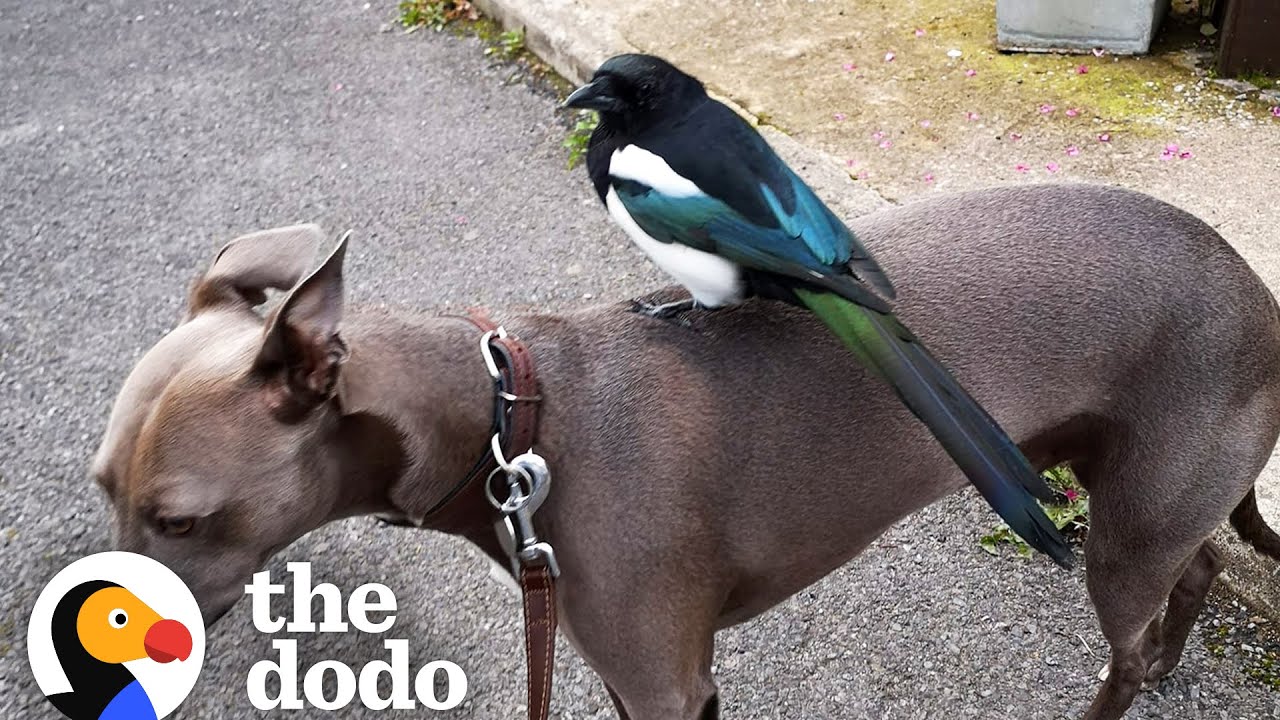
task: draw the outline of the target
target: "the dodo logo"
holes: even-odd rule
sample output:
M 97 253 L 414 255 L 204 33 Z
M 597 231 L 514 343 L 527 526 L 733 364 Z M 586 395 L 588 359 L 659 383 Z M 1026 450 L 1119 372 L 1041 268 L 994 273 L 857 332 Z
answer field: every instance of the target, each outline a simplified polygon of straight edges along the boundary
M 39 595 L 27 630 L 30 664 L 40 689 L 54 706 L 72 720 L 158 720 L 170 714 L 189 694 L 199 674 L 205 646 L 204 625 L 196 601 L 181 580 L 165 566 L 147 557 L 125 552 L 106 552 L 83 558 L 60 571 Z

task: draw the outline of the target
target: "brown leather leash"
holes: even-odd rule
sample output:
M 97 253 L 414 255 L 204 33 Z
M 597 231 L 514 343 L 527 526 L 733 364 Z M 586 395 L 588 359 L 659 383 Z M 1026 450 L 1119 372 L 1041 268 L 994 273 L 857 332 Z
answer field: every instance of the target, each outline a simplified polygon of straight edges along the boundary
M 523 598 L 528 684 L 528 710 L 530 720 L 547 720 L 549 714 L 557 620 L 554 581 L 559 572 L 551 546 L 537 541 L 530 522 L 533 512 L 545 497 L 550 478 L 542 459 L 531 454 L 538 427 L 539 389 L 532 356 L 523 342 L 494 323 L 482 310 L 471 309 L 466 318 L 482 332 L 481 351 L 495 386 L 493 441 L 465 478 L 427 513 L 426 517 L 459 514 L 454 506 L 475 506 L 477 497 L 486 497 L 502 517 L 496 523 L 502 543 L 512 560 Z M 511 494 L 505 502 L 496 498 L 491 484 L 505 477 Z

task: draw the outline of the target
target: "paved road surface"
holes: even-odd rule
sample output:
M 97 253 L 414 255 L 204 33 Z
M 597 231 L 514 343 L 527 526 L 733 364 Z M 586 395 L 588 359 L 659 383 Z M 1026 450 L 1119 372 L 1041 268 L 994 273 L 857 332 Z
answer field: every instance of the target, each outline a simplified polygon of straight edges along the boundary
M 131 365 L 178 317 L 186 284 L 219 245 L 237 233 L 304 219 L 357 232 L 348 266 L 352 300 L 437 308 L 476 304 L 557 307 L 628 297 L 661 281 L 607 224 L 580 170 L 568 173 L 552 99 L 508 79 L 512 69 L 489 65 L 476 41 L 427 32 L 406 35 L 392 28 L 393 3 L 275 1 L 18 3 L 0 2 L 0 488 L 0 567 L 0 718 L 53 718 L 26 669 L 25 622 L 37 591 L 62 565 L 105 546 L 102 505 L 83 475 L 118 385 Z M 1102 645 L 1078 574 L 1065 575 L 1040 562 L 987 558 L 975 539 L 993 520 L 974 496 L 965 494 L 906 522 L 847 568 L 746 628 L 725 633 L 716 662 L 729 718 L 1055 718 L 1078 715 L 1093 693 Z M 451 538 L 382 528 L 358 519 L 300 540 L 281 557 L 313 560 L 318 577 L 348 589 L 372 580 L 390 585 L 400 600 L 399 636 L 409 638 L 414 668 L 440 657 L 458 662 L 470 677 L 469 700 L 453 717 L 518 718 L 522 669 L 516 600 L 488 579 L 480 556 Z M 1207 654 L 1197 633 L 1185 664 L 1159 692 L 1142 696 L 1132 718 L 1268 718 L 1280 716 L 1275 696 L 1245 678 L 1235 661 Z M 272 655 L 270 637 L 254 632 L 244 602 L 212 632 L 205 672 L 182 718 L 250 717 L 243 681 L 252 662 Z M 554 706 L 562 718 L 612 717 L 600 684 L 566 648 L 560 658 Z M 305 664 L 334 657 L 356 666 L 383 655 L 379 637 L 301 637 Z

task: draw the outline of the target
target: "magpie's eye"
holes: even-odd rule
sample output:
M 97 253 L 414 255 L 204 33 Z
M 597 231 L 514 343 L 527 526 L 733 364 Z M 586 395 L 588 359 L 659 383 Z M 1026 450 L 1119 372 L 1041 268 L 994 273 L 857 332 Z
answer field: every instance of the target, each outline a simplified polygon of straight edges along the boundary
M 122 609 L 117 608 L 110 612 L 108 618 L 109 623 L 113 628 L 120 629 L 124 627 L 128 622 L 128 613 Z
M 162 534 L 169 537 L 178 537 L 186 535 L 190 533 L 194 527 L 195 519 L 190 517 L 173 517 L 171 518 L 160 518 L 156 520 L 156 526 L 158 531 Z

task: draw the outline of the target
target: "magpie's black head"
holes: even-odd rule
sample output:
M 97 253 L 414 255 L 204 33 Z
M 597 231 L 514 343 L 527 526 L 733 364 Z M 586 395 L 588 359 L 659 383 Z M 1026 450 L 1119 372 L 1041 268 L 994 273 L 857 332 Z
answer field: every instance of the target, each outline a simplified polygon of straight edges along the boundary
M 607 59 L 596 71 L 591 82 L 577 89 L 565 100 L 564 107 L 596 110 L 601 113 L 602 122 L 621 123 L 633 131 L 638 131 L 662 121 L 681 117 L 705 101 L 707 97 L 701 82 L 658 57 L 640 54 L 624 54 Z

